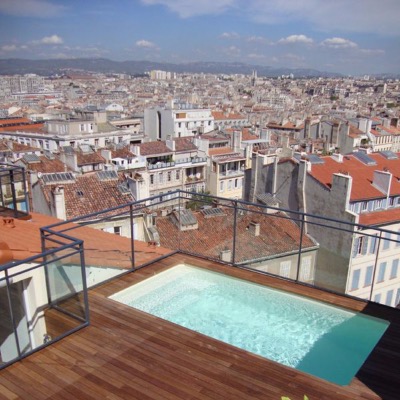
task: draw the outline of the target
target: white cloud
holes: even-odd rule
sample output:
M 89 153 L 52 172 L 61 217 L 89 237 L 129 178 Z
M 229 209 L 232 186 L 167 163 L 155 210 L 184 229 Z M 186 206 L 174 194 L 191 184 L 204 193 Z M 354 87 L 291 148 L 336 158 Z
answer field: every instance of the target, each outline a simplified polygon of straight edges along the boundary
M 285 38 L 281 38 L 278 42 L 278 43 L 285 44 L 294 44 L 296 43 L 309 44 L 313 43 L 313 39 L 310 38 L 302 34 L 298 35 L 291 35 Z
M 4 14 L 16 16 L 21 17 L 37 17 L 44 18 L 53 17 L 61 14 L 67 7 L 60 5 L 48 0 L 0 0 L 0 14 Z
M 322 45 L 331 48 L 338 49 L 357 48 L 358 46 L 357 44 L 347 39 L 336 37 L 332 37 L 334 38 L 328 38 L 321 42 Z
M 51 36 L 43 37 L 40 41 L 36 42 L 40 44 L 50 45 L 54 45 L 61 44 L 64 42 L 62 38 L 59 36 L 55 34 Z
M 162 5 L 166 7 L 171 11 L 176 13 L 182 18 L 187 18 L 195 16 L 212 14 L 213 15 L 219 14 L 235 6 L 240 1 L 236 0 L 142 0 L 140 1 L 146 5 Z
M 140 0 L 144 5 L 162 5 L 183 18 L 187 18 L 202 15 L 216 15 L 228 12 L 234 12 L 241 15 L 246 15 L 248 19 L 261 23 L 272 24 L 284 24 L 300 22 L 313 28 L 327 32 L 363 32 L 377 34 L 383 34 L 391 36 L 400 34 L 400 26 L 398 22 L 400 13 L 400 0 L 386 0 L 382 1 L 370 0 L 336 0 L 332 1 L 326 0 L 243 0 Z
M 236 57 L 240 55 L 241 53 L 241 49 L 236 46 L 230 46 L 228 47 L 223 49 L 223 51 L 226 55 Z
M 245 39 L 249 42 L 258 43 L 270 43 L 270 42 L 267 38 L 260 36 L 250 36 Z
M 251 59 L 258 60 L 266 59 L 266 56 L 264 54 L 256 53 L 251 53 L 247 55 L 247 58 Z
M 152 42 L 147 40 L 141 39 L 143 40 L 139 40 L 135 43 L 137 47 L 148 48 L 154 48 L 157 46 Z
M 400 15 L 400 0 L 386 0 L 382 1 L 370 0 L 339 0 L 331 1 L 309 0 L 246 0 L 246 7 L 244 4 L 245 0 L 242 0 L 243 9 L 246 10 L 248 16 L 258 22 L 271 24 L 288 23 L 297 21 L 308 24 L 317 29 L 328 32 L 336 31 L 339 32 L 362 32 L 377 33 L 389 35 L 396 35 L 400 33 L 399 15 Z
M 234 32 L 225 32 L 223 33 L 222 33 L 220 37 L 224 39 L 236 39 L 240 37 L 240 35 L 238 33 Z
M 381 49 L 359 49 L 360 53 L 361 53 L 365 55 L 381 55 L 385 54 L 385 50 Z
M 18 50 L 18 47 L 14 44 L 10 44 L 12 45 L 5 45 L 1 46 L 1 50 L 6 52 L 10 52 Z

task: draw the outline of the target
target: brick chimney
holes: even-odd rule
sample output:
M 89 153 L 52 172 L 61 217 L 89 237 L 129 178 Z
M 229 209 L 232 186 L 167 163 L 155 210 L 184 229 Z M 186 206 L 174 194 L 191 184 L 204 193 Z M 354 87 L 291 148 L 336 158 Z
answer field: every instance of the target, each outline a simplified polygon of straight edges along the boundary
M 251 221 L 249 225 L 249 229 L 250 233 L 251 233 L 256 237 L 260 235 L 260 223 L 253 221 Z

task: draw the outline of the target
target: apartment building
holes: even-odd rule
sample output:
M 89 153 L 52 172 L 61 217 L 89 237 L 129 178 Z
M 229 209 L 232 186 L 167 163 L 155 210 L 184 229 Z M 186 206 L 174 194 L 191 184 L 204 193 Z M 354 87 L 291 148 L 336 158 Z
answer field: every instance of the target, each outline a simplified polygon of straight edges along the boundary
M 214 130 L 214 119 L 210 109 L 194 108 L 194 105 L 175 103 L 172 102 L 170 107 L 164 108 L 159 107 L 155 108 L 147 108 L 144 112 L 144 133 L 152 140 L 166 140 L 168 136 L 177 137 L 186 137 L 209 132 Z
M 232 148 L 217 148 L 209 150 L 210 162 L 207 179 L 207 189 L 212 195 L 235 199 L 242 199 L 245 173 L 246 159 L 240 152 L 234 152 Z
M 142 140 L 141 134 L 136 135 L 129 130 L 121 129 L 114 126 L 107 121 L 107 116 L 105 112 L 94 113 L 94 120 L 81 119 L 59 120 L 51 120 L 46 122 L 44 128 L 42 122 L 39 127 L 22 126 L 17 129 L 5 129 L 0 132 L 0 137 L 6 138 L 28 145 L 46 150 L 57 151 L 62 147 L 66 146 L 70 146 L 75 148 L 82 144 L 91 145 L 97 147 L 105 147 L 110 144 L 114 143 L 131 142 L 135 143 Z
M 132 150 L 136 156 L 145 157 L 147 162 L 147 170 L 141 173 L 141 179 L 148 183 L 148 190 L 149 196 L 161 195 L 168 200 L 170 192 L 179 189 L 194 192 L 204 192 L 206 189 L 206 173 L 207 159 L 198 155 L 198 149 L 189 138 L 177 138 L 173 139 L 169 138 L 168 140 L 143 143 L 132 147 Z
M 373 292 L 375 301 L 395 307 L 400 302 L 400 274 L 397 269 L 400 258 L 399 248 L 400 210 L 400 185 L 396 177 L 400 174 L 400 155 L 388 151 L 378 153 L 357 152 L 344 156 L 337 154 L 331 157 L 319 157 L 315 155 L 283 159 L 265 164 L 254 162 L 251 174 L 251 184 L 245 198 L 250 200 L 268 193 L 281 202 L 283 208 L 331 218 L 347 222 L 349 226 L 343 231 L 329 232 L 319 228 L 311 222 L 307 225 L 308 231 L 320 244 L 320 254 L 324 254 L 324 262 L 316 266 L 316 282 L 330 282 L 331 287 L 342 292 L 366 299 Z M 382 237 L 376 237 L 376 227 L 387 230 Z M 355 231 L 351 226 L 358 223 L 365 226 Z M 375 260 L 379 251 L 379 265 L 375 265 Z M 255 154 L 254 161 L 258 158 Z

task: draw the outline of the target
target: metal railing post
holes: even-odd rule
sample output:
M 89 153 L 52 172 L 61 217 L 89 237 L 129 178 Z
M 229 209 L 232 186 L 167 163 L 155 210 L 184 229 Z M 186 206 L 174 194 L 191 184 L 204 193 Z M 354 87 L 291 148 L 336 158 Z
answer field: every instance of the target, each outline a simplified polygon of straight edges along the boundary
M 178 233 L 178 251 L 180 252 L 182 251 L 181 246 L 181 217 L 182 197 L 181 193 L 179 193 L 178 210 L 178 226 L 179 224 Z
M 382 237 L 382 231 L 380 231 L 377 247 L 375 261 L 373 272 L 372 280 L 371 284 L 371 288 L 370 292 L 369 301 L 372 301 L 373 292 L 375 284 L 376 273 L 378 265 L 378 261 L 380 249 L 380 245 Z
M 51 296 L 51 291 L 49 279 L 48 265 L 47 261 L 48 257 L 45 255 L 46 249 L 45 239 L 46 240 L 44 231 L 41 227 L 40 231 L 41 241 L 41 245 L 43 257 L 44 265 L 43 265 L 45 277 L 47 296 L 48 305 L 51 305 L 52 301 Z
M 232 265 L 235 266 L 236 264 L 236 234 L 237 216 L 237 208 L 238 202 L 236 199 L 234 202 L 234 212 L 233 231 L 233 235 L 232 254 Z
M 303 240 L 304 230 L 305 223 L 304 225 L 304 214 L 302 214 L 301 218 L 301 222 L 300 239 L 298 257 L 297 267 L 296 280 L 294 281 L 298 282 L 299 280 L 300 271 L 301 265 L 302 244 Z
M 131 246 L 131 263 L 132 271 L 134 271 L 135 267 L 135 263 L 134 242 L 135 238 L 134 237 L 134 233 L 133 214 L 133 206 L 134 205 L 130 204 L 130 220 Z
M 85 312 L 85 319 L 89 324 L 89 310 L 88 291 L 86 273 L 85 259 L 84 256 L 84 246 L 82 241 L 79 245 L 79 250 L 81 267 L 82 277 L 82 285 L 84 302 Z
M 17 329 L 17 323 L 14 316 L 12 300 L 11 296 L 10 287 L 11 284 L 10 279 L 8 275 L 8 269 L 4 270 L 6 282 L 8 300 L 10 313 L 11 321 L 13 328 L 16 345 L 17 350 L 18 354 L 18 358 L 19 360 L 22 356 L 19 340 Z
M 14 178 L 14 171 L 12 170 L 10 170 L 10 185 L 12 197 L 13 209 L 14 217 L 17 218 L 18 216 L 17 204 L 16 197 L 15 185 Z

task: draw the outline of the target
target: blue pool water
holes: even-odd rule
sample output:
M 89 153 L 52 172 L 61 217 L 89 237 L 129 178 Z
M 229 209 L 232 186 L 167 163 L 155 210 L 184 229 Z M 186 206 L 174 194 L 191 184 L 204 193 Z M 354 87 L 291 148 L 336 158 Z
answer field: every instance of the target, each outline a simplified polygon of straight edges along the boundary
M 111 298 L 130 306 L 275 361 L 340 385 L 348 385 L 354 376 L 388 327 L 388 322 L 356 313 L 337 307 L 214 272 L 190 266 L 179 265 L 115 294 Z

